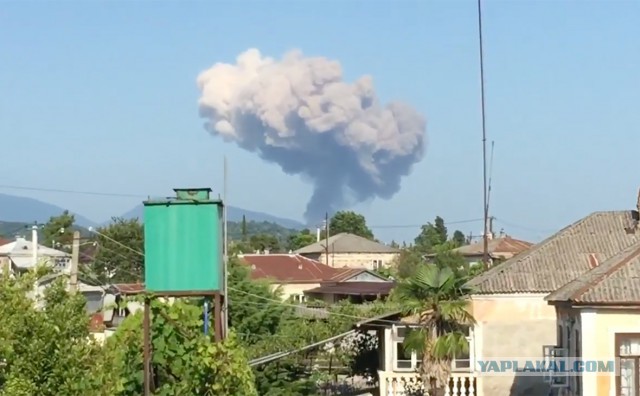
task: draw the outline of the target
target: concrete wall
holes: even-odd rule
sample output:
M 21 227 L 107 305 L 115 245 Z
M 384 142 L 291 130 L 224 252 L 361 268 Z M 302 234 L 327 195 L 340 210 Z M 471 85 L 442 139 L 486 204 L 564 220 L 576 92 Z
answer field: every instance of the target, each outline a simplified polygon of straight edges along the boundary
M 373 262 L 375 260 L 382 261 L 382 267 L 390 267 L 394 261 L 398 257 L 398 253 L 380 253 L 376 254 L 372 253 L 348 253 L 334 254 L 330 252 L 329 255 L 328 265 L 337 268 L 347 267 L 350 268 L 365 268 L 371 270 L 375 270 Z M 327 258 L 324 253 L 314 258 L 322 263 L 327 263 Z
M 472 312 L 477 323 L 474 328 L 473 351 L 476 360 L 482 359 L 520 357 L 542 359 L 544 345 L 556 345 L 556 309 L 543 300 L 546 294 L 506 294 L 504 295 L 478 295 L 472 296 Z M 506 395 L 504 396 L 547 395 L 549 387 L 544 381 L 543 377 L 519 376 L 514 375 L 482 376 L 478 378 L 478 396 Z

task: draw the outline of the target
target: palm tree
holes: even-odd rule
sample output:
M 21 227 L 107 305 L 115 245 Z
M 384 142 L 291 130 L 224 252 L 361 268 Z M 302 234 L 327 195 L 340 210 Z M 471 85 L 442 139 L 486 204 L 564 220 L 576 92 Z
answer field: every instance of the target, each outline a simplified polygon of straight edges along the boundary
M 395 297 L 402 301 L 404 314 L 416 317 L 420 329 L 411 331 L 404 340 L 404 345 L 406 349 L 422 353 L 420 372 L 423 382 L 430 390 L 429 395 L 434 396 L 443 395 L 451 374 L 451 363 L 455 355 L 468 352 L 465 330 L 476 322 L 473 317 L 468 311 L 468 301 L 466 297 L 470 291 L 463 286 L 467 279 L 454 276 L 454 272 L 448 267 L 439 267 L 434 264 L 427 264 L 419 267 L 414 275 L 398 286 Z

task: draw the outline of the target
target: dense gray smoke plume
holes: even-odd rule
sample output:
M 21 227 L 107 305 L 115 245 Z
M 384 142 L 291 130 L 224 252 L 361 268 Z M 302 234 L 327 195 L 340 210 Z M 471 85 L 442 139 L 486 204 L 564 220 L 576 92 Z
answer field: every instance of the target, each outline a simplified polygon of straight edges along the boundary
M 353 83 L 343 82 L 340 63 L 321 57 L 305 57 L 298 51 L 289 52 L 280 60 L 264 57 L 254 48 L 239 55 L 236 64 L 217 63 L 199 75 L 197 81 L 201 94 L 199 101 L 200 115 L 208 120 L 205 125 L 208 131 L 236 144 L 246 150 L 257 153 L 264 160 L 277 163 L 287 174 L 300 174 L 312 181 L 315 189 L 304 214 L 308 224 L 316 224 L 324 218 L 325 212 L 331 213 L 351 203 L 364 201 L 376 197 L 388 199 L 399 191 L 402 177 L 410 173 L 412 165 L 421 160 L 424 150 L 426 121 L 416 110 L 402 103 L 391 103 L 384 106 L 378 103 L 371 77 L 365 75 Z M 282 191 L 289 197 L 296 196 L 296 191 Z

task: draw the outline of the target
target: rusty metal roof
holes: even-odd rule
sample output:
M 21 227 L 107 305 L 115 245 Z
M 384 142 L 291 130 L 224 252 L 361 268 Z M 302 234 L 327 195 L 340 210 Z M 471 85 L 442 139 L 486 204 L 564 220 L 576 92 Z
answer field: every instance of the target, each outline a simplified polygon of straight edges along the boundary
M 549 295 L 545 299 L 552 302 L 571 302 L 577 304 L 606 304 L 619 305 L 640 304 L 640 243 L 636 243 L 605 262 L 599 265 L 575 279 Z
M 468 282 L 468 286 L 477 294 L 510 293 L 551 293 L 590 270 L 595 263 L 602 263 L 624 250 L 640 242 L 640 232 L 632 228 L 637 224 L 638 214 L 634 211 L 608 211 L 594 213 L 570 225 L 526 251 L 494 267 Z
M 240 257 L 252 267 L 251 275 L 252 279 L 269 279 L 273 281 L 284 283 L 318 283 L 330 279 L 338 273 L 337 269 L 328 266 L 324 264 L 297 254 L 246 254 L 238 257 Z

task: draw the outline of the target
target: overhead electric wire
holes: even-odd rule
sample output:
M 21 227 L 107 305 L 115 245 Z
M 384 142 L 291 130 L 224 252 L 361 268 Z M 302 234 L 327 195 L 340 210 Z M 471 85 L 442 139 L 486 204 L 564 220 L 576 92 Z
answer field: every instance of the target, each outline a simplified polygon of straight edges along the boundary
M 30 191 L 50 192 L 67 194 L 86 195 L 111 197 L 130 198 L 137 198 L 146 199 L 152 196 L 160 197 L 163 194 L 150 195 L 130 193 L 116 193 L 96 191 L 85 191 L 68 189 L 64 189 L 10 185 L 0 185 L 0 189 L 8 189 Z M 420 228 L 425 224 L 381 224 L 377 225 L 368 226 L 369 228 L 378 229 L 411 228 Z M 482 221 L 484 219 L 478 218 L 467 219 L 445 222 L 445 225 L 449 225 L 470 223 Z

